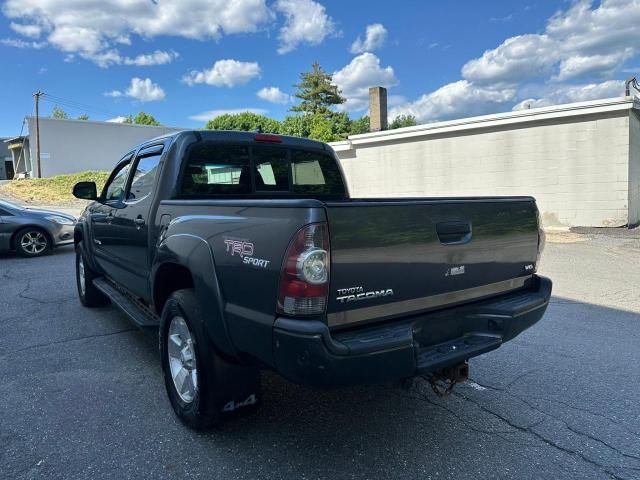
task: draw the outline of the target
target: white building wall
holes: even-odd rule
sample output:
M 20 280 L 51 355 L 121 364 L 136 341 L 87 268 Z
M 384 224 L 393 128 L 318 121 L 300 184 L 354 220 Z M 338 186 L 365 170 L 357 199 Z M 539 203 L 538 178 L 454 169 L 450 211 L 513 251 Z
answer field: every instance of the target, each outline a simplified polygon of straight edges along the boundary
M 43 177 L 89 170 L 111 171 L 118 160 L 136 145 L 149 139 L 179 130 L 175 128 L 147 126 L 102 122 L 40 118 L 41 167 Z M 29 117 L 28 121 L 30 140 L 31 158 L 33 158 L 33 169 L 37 169 L 36 164 L 35 117 Z M 37 175 L 35 170 L 31 176 Z
M 391 133 L 386 137 L 373 134 L 352 137 L 350 142 L 335 145 L 348 181 L 352 197 L 421 197 L 507 195 L 533 195 L 537 200 L 545 226 L 626 226 L 630 217 L 638 215 L 640 171 L 640 163 L 630 170 L 630 149 L 640 155 L 640 126 L 629 123 L 632 102 L 628 102 L 628 107 L 596 113 L 582 111 L 572 116 L 569 111 L 558 117 L 550 116 L 548 107 L 538 119 L 534 111 L 489 117 L 477 124 L 471 119 L 466 120 L 475 127 L 451 127 L 451 122 L 443 123 L 441 128 L 436 125 L 419 135 L 419 126 L 405 129 L 409 137 Z M 630 128 L 637 130 L 639 139 L 630 147 Z M 639 120 L 631 113 L 633 123 Z
M 639 113 L 634 111 L 630 116 L 630 142 L 629 165 L 629 224 L 633 226 L 640 224 L 640 122 Z

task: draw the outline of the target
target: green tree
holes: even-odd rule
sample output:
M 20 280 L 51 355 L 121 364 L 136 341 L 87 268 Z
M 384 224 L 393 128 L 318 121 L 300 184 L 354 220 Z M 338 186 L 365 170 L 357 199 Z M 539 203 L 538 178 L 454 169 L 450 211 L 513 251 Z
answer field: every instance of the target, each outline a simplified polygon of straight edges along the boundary
M 76 118 L 79 120 L 85 120 L 83 121 L 89 120 L 89 115 L 87 114 L 82 114 Z
M 323 142 L 329 142 L 339 140 L 340 138 L 334 131 L 335 124 L 331 120 L 320 114 L 312 115 L 312 120 L 309 138 Z
M 51 117 L 57 119 L 68 119 L 68 115 L 63 109 L 56 105 L 53 108 L 52 112 Z
M 346 99 L 342 97 L 341 92 L 336 85 L 332 84 L 332 75 L 324 71 L 318 62 L 314 62 L 311 71 L 301 73 L 300 78 L 300 83 L 293 85 L 298 89 L 294 96 L 301 100 L 300 104 L 293 106 L 290 110 L 296 112 L 302 112 L 308 114 L 319 114 L 328 115 L 332 114 L 331 107 L 345 103 Z
M 123 123 L 132 124 L 143 125 L 158 126 L 162 125 L 151 115 L 144 112 L 140 112 L 134 117 L 130 116 L 132 115 L 127 116 Z
M 311 131 L 313 116 L 311 115 L 291 115 L 284 118 L 281 125 L 281 134 L 300 137 L 309 137 Z
M 346 112 L 341 112 L 337 113 L 333 113 L 329 119 L 331 124 L 334 140 L 332 141 L 346 139 L 351 132 L 352 124 L 353 123 L 349 116 Z
M 370 128 L 370 117 L 365 115 L 359 119 L 351 121 L 351 126 L 349 134 L 351 135 L 355 135 L 359 134 L 368 133 Z
M 390 129 L 394 129 L 406 127 L 418 125 L 415 116 L 411 115 L 399 115 L 392 121 L 390 125 Z
M 354 121 L 350 119 L 347 113 L 341 112 L 327 116 L 320 114 L 311 114 L 293 115 L 285 117 L 281 125 L 281 133 L 287 135 L 309 138 L 326 142 L 344 140 L 350 135 L 354 134 L 365 133 L 369 131 L 369 117 L 365 116 L 359 119 Z
M 278 121 L 265 116 L 250 112 L 244 112 L 236 114 L 223 114 L 209 121 L 205 126 L 206 129 L 215 130 L 228 130 L 251 131 L 256 131 L 259 126 L 264 133 L 280 133 L 281 129 L 281 125 Z

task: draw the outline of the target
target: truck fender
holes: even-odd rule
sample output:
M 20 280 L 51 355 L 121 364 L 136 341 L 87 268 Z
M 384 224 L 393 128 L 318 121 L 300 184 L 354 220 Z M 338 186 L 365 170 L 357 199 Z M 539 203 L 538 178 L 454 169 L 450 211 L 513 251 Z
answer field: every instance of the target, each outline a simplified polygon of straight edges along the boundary
M 232 357 L 237 357 L 237 353 L 231 340 L 224 314 L 224 300 L 216 272 L 214 256 L 210 246 L 207 241 L 196 235 L 185 233 L 177 233 L 163 238 L 157 249 L 157 255 L 151 270 L 151 291 L 156 293 L 156 282 L 157 274 L 163 265 L 170 263 L 184 267 L 190 272 L 196 296 L 200 305 L 205 323 L 204 327 L 214 346 L 219 352 Z
M 86 221 L 78 221 L 74 228 L 74 245 L 76 249 L 79 249 L 84 256 L 84 260 L 89 267 L 95 272 L 99 272 L 100 270 L 92 254 L 93 246 L 91 243 L 92 239 L 91 233 Z

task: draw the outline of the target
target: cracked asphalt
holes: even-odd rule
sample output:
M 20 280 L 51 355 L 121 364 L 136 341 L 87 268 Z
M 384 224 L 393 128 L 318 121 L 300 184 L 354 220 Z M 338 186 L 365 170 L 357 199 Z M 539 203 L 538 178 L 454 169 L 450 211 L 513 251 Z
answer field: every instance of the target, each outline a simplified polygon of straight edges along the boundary
M 272 374 L 263 374 L 263 407 L 257 414 L 228 424 L 221 430 L 201 435 L 186 429 L 176 420 L 164 392 L 155 334 L 136 330 L 113 306 L 88 311 L 76 299 L 72 248 L 61 249 L 41 260 L 0 256 L 0 477 L 13 479 L 158 478 L 320 479 L 324 478 L 465 479 L 521 478 L 640 479 L 640 233 L 636 232 L 605 235 L 594 232 L 551 235 L 540 270 L 555 280 L 555 296 L 543 321 L 500 349 L 471 361 L 471 381 L 457 387 L 449 398 L 438 398 L 423 380 L 417 380 L 409 391 L 387 385 L 320 391 L 294 386 Z

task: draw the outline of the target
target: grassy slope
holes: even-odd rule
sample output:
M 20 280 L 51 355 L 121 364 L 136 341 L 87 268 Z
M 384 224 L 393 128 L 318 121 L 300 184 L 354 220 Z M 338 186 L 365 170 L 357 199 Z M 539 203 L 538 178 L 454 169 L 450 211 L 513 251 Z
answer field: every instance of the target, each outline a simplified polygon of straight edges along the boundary
M 74 184 L 81 181 L 95 181 L 98 187 L 98 192 L 100 192 L 109 174 L 108 172 L 94 171 L 86 171 L 73 174 L 56 176 L 51 178 L 15 180 L 0 187 L 0 196 L 4 193 L 20 201 L 27 203 L 36 203 L 46 205 L 58 205 L 73 204 L 76 200 L 72 194 L 72 189 Z

